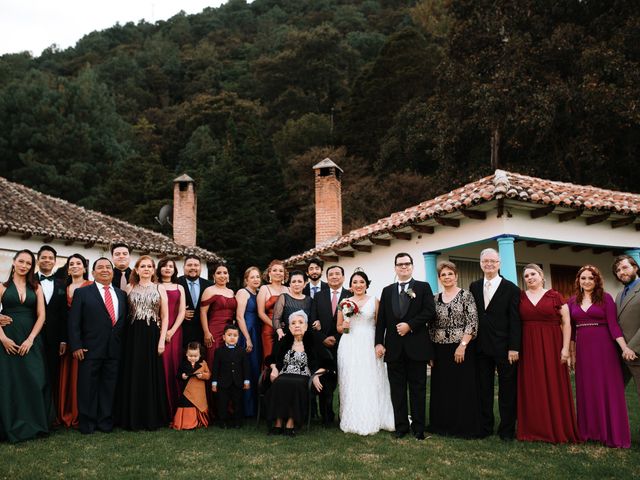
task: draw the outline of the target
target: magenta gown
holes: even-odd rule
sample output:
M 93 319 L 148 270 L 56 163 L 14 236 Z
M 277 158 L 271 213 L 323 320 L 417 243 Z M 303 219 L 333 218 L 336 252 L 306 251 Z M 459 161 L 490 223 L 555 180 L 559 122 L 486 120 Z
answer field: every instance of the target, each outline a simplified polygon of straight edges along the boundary
M 169 344 L 166 344 L 165 351 L 162 356 L 164 365 L 165 379 L 169 409 L 172 419 L 178 406 L 178 402 L 182 393 L 180 382 L 177 377 L 177 373 L 183 357 L 182 338 L 182 330 L 180 327 L 176 332 Z M 180 309 L 181 292 L 177 288 L 174 290 L 167 290 L 168 306 L 168 329 L 171 329 L 175 322 Z
M 601 442 L 609 447 L 630 448 L 630 432 L 620 355 L 615 338 L 624 336 L 616 320 L 616 308 L 613 298 L 605 292 L 603 304 L 593 304 L 585 312 L 576 302 L 574 297 L 570 299 L 569 304 L 572 326 L 572 336 L 576 343 L 576 397 L 578 429 L 583 440 L 592 440 Z

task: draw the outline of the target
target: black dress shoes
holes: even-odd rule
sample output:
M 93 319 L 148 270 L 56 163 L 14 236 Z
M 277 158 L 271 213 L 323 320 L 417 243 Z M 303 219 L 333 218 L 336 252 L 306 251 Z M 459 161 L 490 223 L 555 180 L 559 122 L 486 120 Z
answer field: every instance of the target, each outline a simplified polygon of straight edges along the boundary
M 285 428 L 284 431 L 284 435 L 290 437 L 295 437 L 296 435 L 295 429 L 293 428 Z
M 394 438 L 399 439 L 400 439 L 404 438 L 407 434 L 409 432 L 405 431 L 397 431 L 393 433 Z
M 280 435 L 283 433 L 283 428 L 281 427 L 271 427 L 268 432 L 268 434 L 269 436 Z
M 418 440 L 425 440 L 425 436 L 424 433 L 420 432 L 416 433 L 414 433 L 414 437 Z

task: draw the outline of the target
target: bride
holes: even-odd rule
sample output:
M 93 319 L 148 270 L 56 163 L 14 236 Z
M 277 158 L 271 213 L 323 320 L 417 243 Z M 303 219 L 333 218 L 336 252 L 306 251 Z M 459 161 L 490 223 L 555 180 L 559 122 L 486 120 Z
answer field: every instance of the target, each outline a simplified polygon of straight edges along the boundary
M 375 352 L 375 327 L 378 305 L 378 300 L 366 294 L 370 282 L 364 271 L 355 271 L 350 278 L 350 285 L 353 295 L 349 300 L 357 305 L 358 313 L 347 318 L 338 307 L 337 324 L 337 331 L 342 334 L 338 348 L 338 373 L 340 404 L 340 427 L 342 431 L 364 435 L 374 434 L 381 429 L 394 431 L 394 418 L 390 394 L 390 388 L 385 365 L 382 359 L 377 358 Z

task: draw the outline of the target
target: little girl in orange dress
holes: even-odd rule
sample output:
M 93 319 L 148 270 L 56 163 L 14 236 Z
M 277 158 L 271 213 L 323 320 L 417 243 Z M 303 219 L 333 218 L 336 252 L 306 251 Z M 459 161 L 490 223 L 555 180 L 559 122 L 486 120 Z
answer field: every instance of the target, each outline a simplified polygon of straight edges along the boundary
M 209 422 L 206 389 L 207 382 L 211 376 L 207 363 L 202 357 L 202 346 L 197 342 L 192 342 L 187 345 L 186 359 L 182 362 L 178 371 L 178 378 L 186 382 L 182 395 L 178 403 L 178 407 L 172 424 L 172 428 L 178 430 L 188 430 L 200 427 L 207 427 Z

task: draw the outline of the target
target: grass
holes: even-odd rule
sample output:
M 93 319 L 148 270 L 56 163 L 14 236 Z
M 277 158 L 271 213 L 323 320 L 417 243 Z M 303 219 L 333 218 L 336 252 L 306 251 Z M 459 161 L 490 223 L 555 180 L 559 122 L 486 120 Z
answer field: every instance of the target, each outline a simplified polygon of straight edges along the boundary
M 540 443 L 516 442 L 504 443 L 495 436 L 485 440 L 462 440 L 433 436 L 421 443 L 412 438 L 394 440 L 387 431 L 368 437 L 342 433 L 338 428 L 325 429 L 313 425 L 310 432 L 302 432 L 294 439 L 266 436 L 264 423 L 258 429 L 250 422 L 241 430 L 222 430 L 214 428 L 178 432 L 166 429 L 155 432 L 127 432 L 118 430 L 111 434 L 97 433 L 91 436 L 83 436 L 74 431 L 60 430 L 45 438 L 13 445 L 0 444 L 0 478 L 170 478 L 174 479 L 230 478 L 289 479 L 304 478 L 323 479 L 346 478 L 450 478 L 461 479 L 486 477 L 497 478 L 542 478 L 546 480 L 558 478 L 636 478 L 640 470 L 640 408 L 632 381 L 626 391 L 632 430 L 632 448 L 628 450 L 611 449 L 593 443 L 578 445 L 552 445 Z

